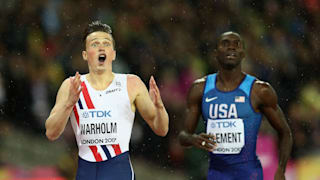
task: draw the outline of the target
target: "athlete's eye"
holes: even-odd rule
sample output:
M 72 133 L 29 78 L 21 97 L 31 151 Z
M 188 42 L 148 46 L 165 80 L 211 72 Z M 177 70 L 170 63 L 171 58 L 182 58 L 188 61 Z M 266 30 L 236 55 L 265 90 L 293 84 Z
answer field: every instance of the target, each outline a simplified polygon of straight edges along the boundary
M 104 42 L 103 45 L 105 47 L 109 47 L 111 44 L 108 42 Z
M 223 40 L 221 43 L 222 46 L 225 47 L 229 45 L 229 41 Z
M 91 47 L 96 48 L 94 47 L 98 47 L 98 43 L 93 43 L 92 42 Z
M 235 43 L 236 47 L 239 47 L 237 48 L 241 47 L 241 41 L 236 41 Z

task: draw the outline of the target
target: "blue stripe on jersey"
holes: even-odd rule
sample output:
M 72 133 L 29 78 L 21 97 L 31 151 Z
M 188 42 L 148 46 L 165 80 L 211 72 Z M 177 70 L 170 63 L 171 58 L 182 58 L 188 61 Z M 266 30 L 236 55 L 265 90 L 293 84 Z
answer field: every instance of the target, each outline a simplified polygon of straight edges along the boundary
M 106 155 L 109 161 L 110 158 L 111 160 L 111 155 L 109 151 L 106 146 L 107 145 L 101 145 L 102 148 Z
M 83 106 L 80 99 L 78 101 L 79 108 L 82 109 L 83 109 Z
M 248 97 L 250 97 L 251 87 L 252 89 L 252 84 L 255 80 L 256 79 L 252 76 L 248 75 L 247 74 L 243 82 L 239 87 L 239 89 L 241 89 L 245 92 Z

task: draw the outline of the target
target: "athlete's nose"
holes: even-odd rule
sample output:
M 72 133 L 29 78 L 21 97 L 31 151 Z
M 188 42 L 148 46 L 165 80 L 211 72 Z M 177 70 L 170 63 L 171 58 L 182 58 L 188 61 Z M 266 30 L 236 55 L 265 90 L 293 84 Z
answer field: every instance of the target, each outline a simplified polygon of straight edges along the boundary
M 101 52 L 105 52 L 105 48 L 104 50 L 103 46 L 99 46 L 99 50 L 97 51 Z
M 228 47 L 228 50 L 236 50 L 236 45 L 234 43 L 230 43 Z

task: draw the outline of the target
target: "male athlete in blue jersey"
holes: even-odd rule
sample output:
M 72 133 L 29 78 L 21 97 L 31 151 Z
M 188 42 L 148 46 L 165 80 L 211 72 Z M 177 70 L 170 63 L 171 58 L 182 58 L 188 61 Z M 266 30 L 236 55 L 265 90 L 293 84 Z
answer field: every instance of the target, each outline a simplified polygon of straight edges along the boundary
M 183 146 L 194 146 L 206 150 L 210 152 L 210 162 L 207 180 L 259 180 L 263 179 L 262 168 L 259 160 L 256 154 L 256 146 L 257 136 L 261 122 L 263 115 L 278 133 L 279 139 L 279 164 L 274 179 L 279 180 L 285 179 L 285 171 L 288 158 L 289 158 L 292 146 L 292 137 L 291 132 L 283 113 L 277 102 L 277 96 L 271 85 L 241 71 L 241 62 L 245 56 L 245 49 L 243 40 L 238 33 L 232 32 L 225 32 L 219 37 L 215 51 L 216 58 L 218 62 L 219 68 L 218 72 L 199 79 L 194 82 L 188 94 L 185 127 L 179 136 L 180 142 Z M 194 134 L 198 121 L 201 113 L 206 125 L 206 133 Z

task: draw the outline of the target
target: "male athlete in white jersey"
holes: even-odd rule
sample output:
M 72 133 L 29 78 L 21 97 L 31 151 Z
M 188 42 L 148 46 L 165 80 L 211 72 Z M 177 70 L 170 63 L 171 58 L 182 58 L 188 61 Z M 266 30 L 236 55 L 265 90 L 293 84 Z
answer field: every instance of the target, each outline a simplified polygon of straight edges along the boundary
M 128 180 L 134 179 L 134 175 L 129 158 L 129 144 L 135 111 L 137 108 L 143 118 L 155 133 L 160 136 L 165 136 L 168 131 L 168 115 L 161 99 L 159 90 L 153 77 L 150 78 L 149 85 L 149 94 L 145 85 L 138 76 L 129 74 L 118 74 L 112 72 L 112 63 L 116 57 L 116 52 L 114 48 L 114 42 L 111 29 L 108 25 L 96 21 L 89 24 L 85 32 L 83 40 L 85 44 L 85 49 L 82 53 L 83 59 L 88 62 L 89 72 L 88 74 L 81 75 L 77 72 L 74 77 L 70 77 L 63 82 L 58 92 L 55 105 L 46 121 L 46 135 L 49 140 L 55 140 L 62 134 L 68 121 L 69 117 L 75 134 L 79 150 L 79 159 L 76 180 Z

